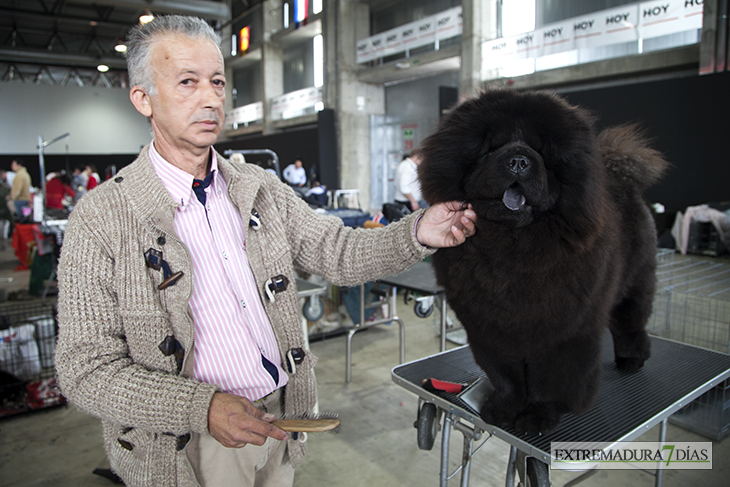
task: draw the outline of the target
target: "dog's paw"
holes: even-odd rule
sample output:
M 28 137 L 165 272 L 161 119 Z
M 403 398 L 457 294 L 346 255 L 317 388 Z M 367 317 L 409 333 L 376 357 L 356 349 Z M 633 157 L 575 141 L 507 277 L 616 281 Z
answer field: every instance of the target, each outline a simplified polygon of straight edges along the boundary
M 615 362 L 617 367 L 619 371 L 629 373 L 634 372 L 643 367 L 645 360 L 644 358 L 630 357 L 616 357 Z
M 534 436 L 547 434 L 555 430 L 560 423 L 561 415 L 556 413 L 549 408 L 541 408 L 538 404 L 519 414 L 514 421 L 514 426 L 517 431 L 522 434 L 534 435 Z

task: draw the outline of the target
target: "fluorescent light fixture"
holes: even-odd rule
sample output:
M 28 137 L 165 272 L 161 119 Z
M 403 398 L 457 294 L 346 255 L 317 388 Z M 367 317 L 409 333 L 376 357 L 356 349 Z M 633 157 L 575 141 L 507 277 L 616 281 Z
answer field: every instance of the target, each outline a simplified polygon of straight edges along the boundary
M 150 22 L 154 19 L 154 15 L 148 10 L 144 14 L 139 17 L 139 20 L 141 24 L 145 24 Z
M 321 102 L 316 102 L 314 106 L 314 110 L 317 112 L 324 110 L 324 103 L 320 101 Z
M 110 68 L 107 65 L 103 64 L 99 64 L 96 69 L 100 72 L 103 73 L 108 72 Z
M 237 54 L 237 36 L 234 34 L 232 34 L 231 39 L 231 56 L 236 56 Z
M 313 37 L 313 60 L 314 82 L 314 87 L 319 87 L 323 86 L 324 78 L 324 57 L 323 36 L 320 34 Z
M 323 4 L 322 0 L 313 0 L 312 6 L 313 14 L 317 14 L 321 12 L 323 7 L 322 3 Z
M 283 22 L 284 20 L 283 26 L 286 30 L 289 26 L 289 4 L 290 3 L 286 2 L 283 9 L 284 17 Z

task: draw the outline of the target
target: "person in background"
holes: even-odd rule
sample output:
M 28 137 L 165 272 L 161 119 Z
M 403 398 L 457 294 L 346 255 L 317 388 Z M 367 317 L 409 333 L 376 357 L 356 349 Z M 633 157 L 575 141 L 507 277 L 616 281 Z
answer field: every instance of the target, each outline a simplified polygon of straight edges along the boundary
M 0 240 L 7 239 L 12 233 L 12 228 L 14 220 L 14 208 L 12 208 L 12 202 L 7 199 L 11 190 L 10 184 L 7 182 L 8 174 L 15 175 L 9 171 L 3 170 L 0 169 L 0 201 L 6 201 L 6 205 L 0 207 Z M 4 249 L 4 242 L 0 242 L 0 249 Z
M 53 209 L 63 210 L 67 209 L 68 205 L 64 204 L 64 200 L 68 195 L 71 199 L 75 197 L 75 192 L 72 188 L 70 179 L 65 171 L 48 173 L 46 187 L 46 208 Z
M 295 187 L 301 188 L 305 185 L 307 181 L 306 172 L 304 168 L 300 159 L 296 159 L 294 162 L 286 167 L 283 172 L 283 176 L 285 180 L 290 186 Z
M 0 181 L 1 181 L 7 184 L 9 188 L 12 187 L 15 175 L 15 172 L 11 170 L 11 171 L 4 170 L 0 169 Z
M 88 164 L 90 165 L 86 165 L 84 172 L 87 178 L 86 192 L 97 187 L 100 182 L 100 177 L 97 172 L 96 167 L 92 164 Z
M 20 159 L 11 161 L 11 168 L 15 175 L 11 187 L 11 191 L 8 196 L 9 200 L 13 202 L 15 212 L 18 218 L 22 218 L 22 208 L 28 206 L 30 202 L 30 197 L 31 179 L 26 169 L 23 165 Z
M 257 165 L 231 163 L 212 148 L 223 127 L 226 90 L 225 68 L 218 35 L 201 19 L 170 14 L 131 29 L 127 40 L 130 98 L 136 109 L 150 121 L 154 136 L 135 161 L 118 172 L 114 179 L 89 192 L 74 208 L 65 231 L 59 271 L 59 335 L 54 359 L 61 389 L 70 402 L 100 418 L 109 463 L 128 487 L 219 486 L 290 487 L 306 448 L 306 438 L 271 424 L 277 414 L 299 415 L 311 412 L 316 403 L 315 358 L 307 348 L 300 321 L 295 268 L 320 275 L 335 284 L 351 286 L 403 271 L 441 247 L 460 245 L 475 232 L 475 212 L 460 202 L 441 203 L 379 230 L 356 230 L 344 226 L 341 219 L 316 213 L 284 183 Z
M 111 179 L 116 176 L 117 169 L 116 165 L 110 165 L 106 167 L 104 172 L 105 176 L 104 177 L 104 181 Z
M 10 196 L 11 189 L 15 174 L 13 171 L 9 171 L 0 169 L 0 183 L 2 183 L 5 190 L 3 192 L 2 197 L 6 202 L 6 206 L 10 213 L 10 221 L 12 222 L 13 217 L 15 214 L 15 208 Z
M 326 185 L 322 185 L 319 181 L 314 181 L 312 184 L 312 188 L 309 189 L 304 196 L 305 201 L 306 201 L 310 204 L 320 207 L 325 207 L 328 205 L 328 201 L 327 190 Z
M 394 179 L 395 183 L 395 201 L 404 205 L 412 212 L 422 207 L 427 207 L 426 203 L 422 199 L 420 185 L 418 178 L 417 169 L 420 162 L 420 155 L 415 151 L 410 154 L 406 154 L 401 162 L 397 167 Z
M 75 192 L 75 196 L 74 200 L 77 201 L 86 193 L 86 188 L 88 184 L 88 177 L 85 171 L 86 167 L 85 165 L 78 165 L 74 167 L 73 174 L 71 178 L 71 184 L 72 188 Z

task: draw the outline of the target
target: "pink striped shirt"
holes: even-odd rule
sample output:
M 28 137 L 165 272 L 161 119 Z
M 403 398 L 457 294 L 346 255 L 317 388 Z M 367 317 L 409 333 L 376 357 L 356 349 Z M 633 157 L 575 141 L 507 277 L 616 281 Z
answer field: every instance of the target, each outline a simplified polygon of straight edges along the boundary
M 201 205 L 192 188 L 194 177 L 163 159 L 151 143 L 149 155 L 155 171 L 174 200 L 180 202 L 174 220 L 175 231 L 191 253 L 194 273 L 193 293 L 189 305 L 196 329 L 194 378 L 220 386 L 223 390 L 255 401 L 287 383 L 288 377 L 281 368 L 281 357 L 273 330 L 265 310 L 247 257 L 243 222 L 240 213 L 228 198 L 226 181 L 218 170 L 215 152 L 211 151 L 212 155 L 211 170 L 215 172 L 210 186 L 206 189 L 206 206 Z M 279 369 L 279 383 L 275 384 L 272 377 L 262 364 L 262 354 Z

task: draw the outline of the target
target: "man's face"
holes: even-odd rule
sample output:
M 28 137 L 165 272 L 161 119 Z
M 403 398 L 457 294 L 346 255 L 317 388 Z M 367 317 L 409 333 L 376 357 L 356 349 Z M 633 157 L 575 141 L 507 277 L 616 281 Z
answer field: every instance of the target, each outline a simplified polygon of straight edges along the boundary
M 302 167 L 302 163 L 301 160 L 296 160 L 295 163 L 295 167 L 298 169 Z
M 151 113 L 150 118 L 157 140 L 161 143 L 172 146 L 179 150 L 206 149 L 215 143 L 221 131 L 224 118 L 225 86 L 224 63 L 219 49 L 209 39 L 193 39 L 180 35 L 159 37 L 153 46 L 150 61 L 157 93 L 149 96 Z
M 11 164 L 11 170 L 15 172 L 17 172 L 19 167 L 19 165 L 16 161 L 12 161 Z

